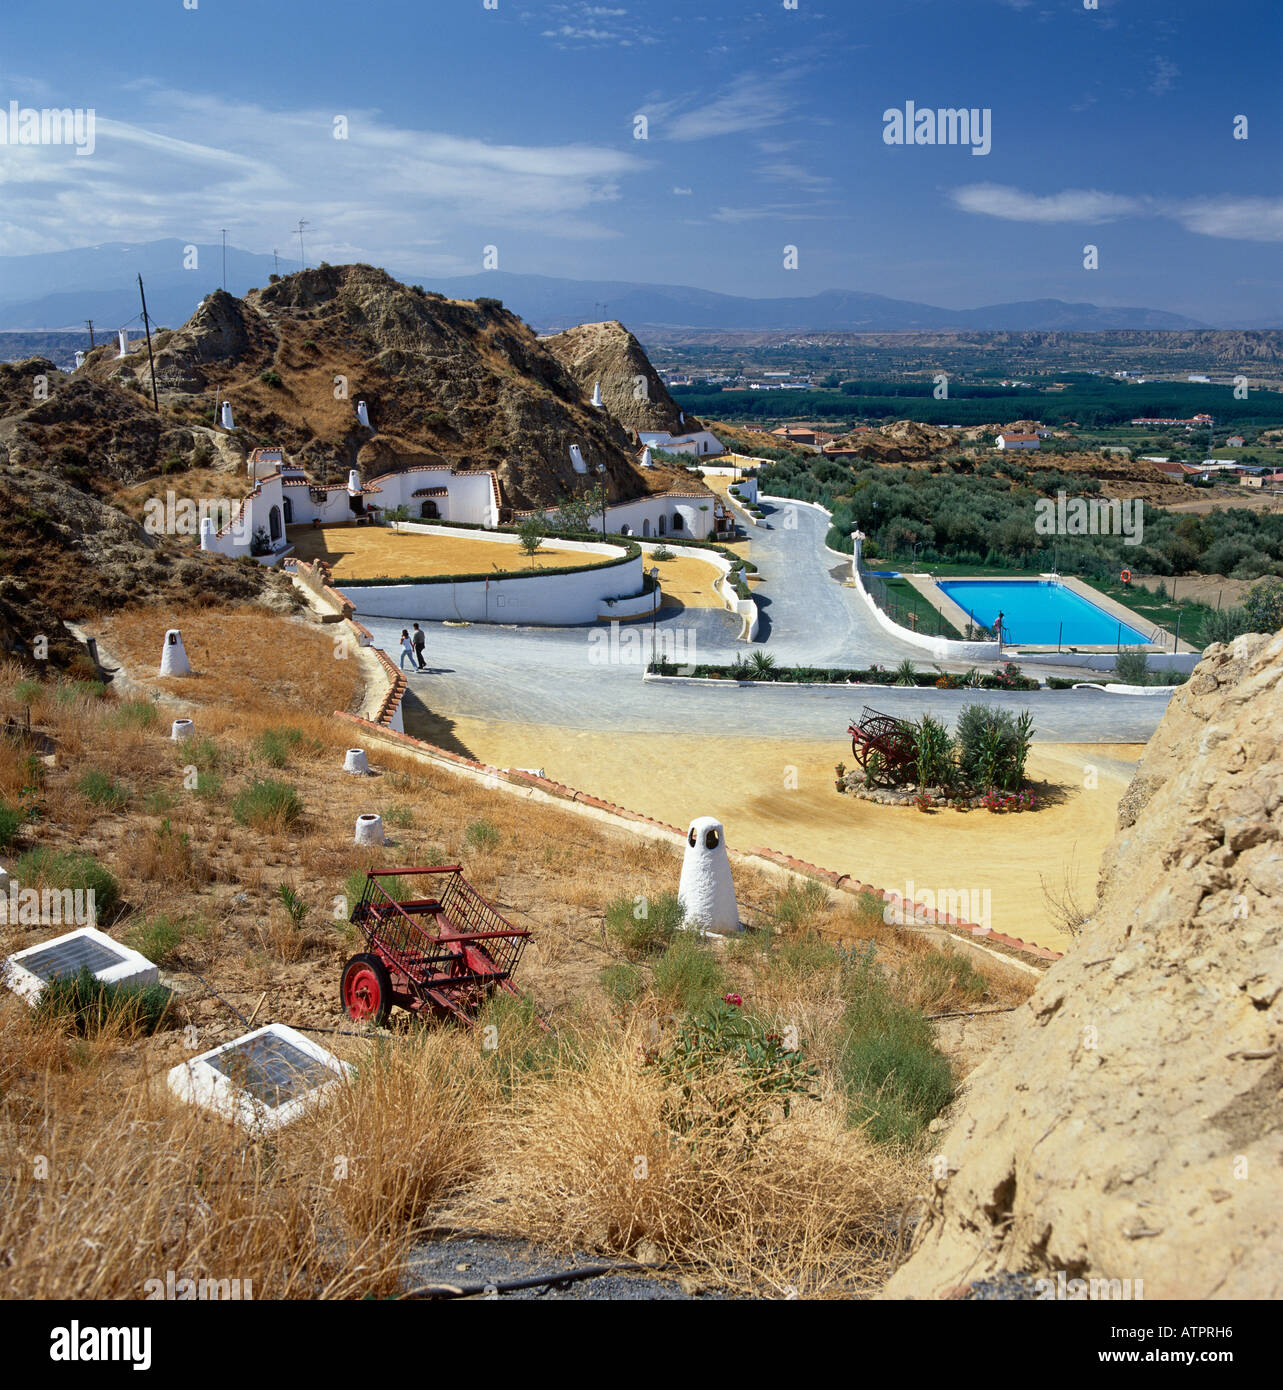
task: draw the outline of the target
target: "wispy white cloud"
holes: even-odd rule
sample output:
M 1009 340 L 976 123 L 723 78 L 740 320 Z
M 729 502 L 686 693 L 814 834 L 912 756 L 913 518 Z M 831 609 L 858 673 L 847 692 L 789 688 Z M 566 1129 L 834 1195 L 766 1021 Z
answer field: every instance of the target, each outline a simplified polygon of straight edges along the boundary
M 792 75 L 788 73 L 766 76 L 746 72 L 706 102 L 692 106 L 686 98 L 654 103 L 646 108 L 653 132 L 672 140 L 686 142 L 776 127 L 789 116 L 793 108 Z
M 1144 211 L 1144 200 L 1092 190 L 1073 189 L 1050 195 L 1034 195 L 1012 187 L 989 183 L 982 183 L 953 189 L 950 196 L 955 204 L 964 211 L 1017 221 L 1043 223 L 1083 222 L 1094 223 L 1111 221 Z
M 1100 224 L 1131 217 L 1154 217 L 1174 221 L 1193 233 L 1220 238 L 1268 242 L 1283 241 L 1283 197 L 1206 196 L 1183 200 L 1144 195 L 1118 195 L 1095 190 L 1072 189 L 1042 196 L 1004 185 L 985 183 L 954 188 L 948 195 L 955 206 L 966 212 L 1020 222 L 1043 224 Z
M 196 240 L 225 225 L 248 247 L 271 247 L 301 215 L 313 222 L 315 255 L 333 259 L 342 248 L 386 260 L 434 245 L 454 245 L 452 268 L 469 269 L 484 243 L 506 234 L 511 245 L 526 237 L 603 238 L 618 234 L 597 215 L 621 197 L 621 180 L 648 165 L 640 153 L 593 144 L 507 144 L 391 125 L 373 111 L 347 111 L 349 139 L 334 139 L 334 111 L 276 110 L 225 101 L 215 95 L 142 89 L 142 114 L 130 121 L 98 115 L 94 155 L 78 159 L 68 147 L 0 146 L 0 240 L 15 253 L 113 240 L 139 240 L 173 236 Z
M 1155 59 L 1152 65 L 1152 75 L 1148 87 L 1152 95 L 1163 95 L 1175 85 L 1176 78 L 1180 76 L 1181 70 L 1177 65 L 1166 58 L 1160 56 Z

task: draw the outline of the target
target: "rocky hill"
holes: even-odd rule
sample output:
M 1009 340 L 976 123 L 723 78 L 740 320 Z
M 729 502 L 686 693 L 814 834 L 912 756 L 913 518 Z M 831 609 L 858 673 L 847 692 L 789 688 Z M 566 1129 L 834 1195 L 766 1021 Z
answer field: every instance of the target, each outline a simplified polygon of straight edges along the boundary
M 692 415 L 682 421 L 680 411 L 637 339 L 618 321 L 579 325 L 542 340 L 544 346 L 563 364 L 590 400 L 595 384 L 599 383 L 605 408 L 613 419 L 634 430 L 664 430 L 674 433 L 701 427 Z
M 337 479 L 356 467 L 365 475 L 439 461 L 458 468 L 496 469 L 507 505 L 547 505 L 583 484 L 570 463 L 569 445 L 577 442 L 592 477 L 601 464 L 612 499 L 643 494 L 657 482 L 636 469 L 636 439 L 628 421 L 592 407 L 581 383 L 524 323 L 496 300 L 458 301 L 401 284 L 373 266 L 354 265 L 307 270 L 236 299 L 220 291 L 211 295 L 181 329 L 160 335 L 155 344 L 155 374 L 163 408 L 177 424 L 212 424 L 215 395 L 229 399 L 242 443 L 277 444 L 318 479 Z M 152 373 L 144 349 L 120 360 L 113 345 L 93 353 L 82 372 L 101 384 L 151 392 Z M 657 381 L 639 348 L 628 365 Z M 356 401 L 365 400 L 374 433 L 358 423 Z
M 908 1260 L 886 1289 L 888 1297 L 936 1298 L 1002 1270 L 1067 1277 L 1144 1279 L 1144 1298 L 1278 1298 L 1283 1292 L 1283 1052 L 1283 635 L 1250 635 L 1208 650 L 1189 682 L 1173 699 L 1120 806 L 1116 837 L 1103 859 L 1098 902 L 1074 949 L 1050 970 L 998 1050 L 974 1072 L 936 1149 L 948 1166 L 948 1179 L 937 1183 Z

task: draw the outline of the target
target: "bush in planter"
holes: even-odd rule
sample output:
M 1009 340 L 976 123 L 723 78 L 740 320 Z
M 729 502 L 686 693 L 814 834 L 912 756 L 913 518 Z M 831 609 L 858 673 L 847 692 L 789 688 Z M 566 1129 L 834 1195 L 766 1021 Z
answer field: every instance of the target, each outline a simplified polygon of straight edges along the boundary
M 919 787 L 949 787 L 955 779 L 954 741 L 944 723 L 925 713 L 913 728 L 916 777 Z
M 984 705 L 967 705 L 959 714 L 956 727 L 958 769 L 969 785 L 985 789 L 998 788 L 1012 790 L 1018 788 L 1023 778 L 1033 727 L 1032 714 L 1026 710 L 1016 717 L 1006 710 Z

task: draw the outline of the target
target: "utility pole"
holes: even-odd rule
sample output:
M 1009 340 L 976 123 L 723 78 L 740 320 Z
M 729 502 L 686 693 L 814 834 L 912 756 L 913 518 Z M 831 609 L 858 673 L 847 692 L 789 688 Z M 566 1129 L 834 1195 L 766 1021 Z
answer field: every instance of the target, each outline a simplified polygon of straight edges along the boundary
M 300 257 L 302 268 L 307 269 L 304 250 L 304 229 L 309 225 L 307 221 L 300 219 L 297 228 L 297 232 L 300 244 Z
M 96 346 L 94 331 L 94 326 L 92 318 L 85 321 L 89 333 L 91 344 L 91 352 Z
M 276 248 L 273 249 L 274 265 L 274 273 L 279 274 L 279 256 Z
M 225 293 L 227 289 L 227 265 L 226 242 L 226 229 L 222 229 L 222 287 Z
M 147 338 L 149 362 L 151 373 L 153 401 L 155 410 L 159 414 L 158 392 L 152 347 L 150 327 L 145 300 L 145 294 L 141 274 L 138 278 L 142 308 L 142 315 Z

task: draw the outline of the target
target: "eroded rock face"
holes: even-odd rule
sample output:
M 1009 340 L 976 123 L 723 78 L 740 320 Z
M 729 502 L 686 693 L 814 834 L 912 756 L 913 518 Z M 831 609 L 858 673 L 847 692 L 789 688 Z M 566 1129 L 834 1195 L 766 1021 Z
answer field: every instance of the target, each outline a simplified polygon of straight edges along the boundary
M 544 340 L 543 346 L 565 366 L 589 400 L 595 385 L 599 385 L 605 410 L 624 426 L 639 430 L 665 430 L 675 433 L 702 428 L 692 415 L 681 421 L 679 410 L 637 339 L 618 320 L 579 325 Z
M 887 1287 L 886 1297 L 936 1298 L 1001 1270 L 1143 1280 L 1145 1298 L 1279 1298 L 1283 1288 L 1283 1055 L 1283 636 L 1251 635 L 1208 649 L 1188 685 L 1174 697 L 1120 810 L 1118 831 L 1102 862 L 1099 908 L 1072 952 L 1054 966 L 1018 1016 L 1004 1047 L 973 1072 L 939 1150 L 950 1176 L 936 1185 L 909 1259 Z

